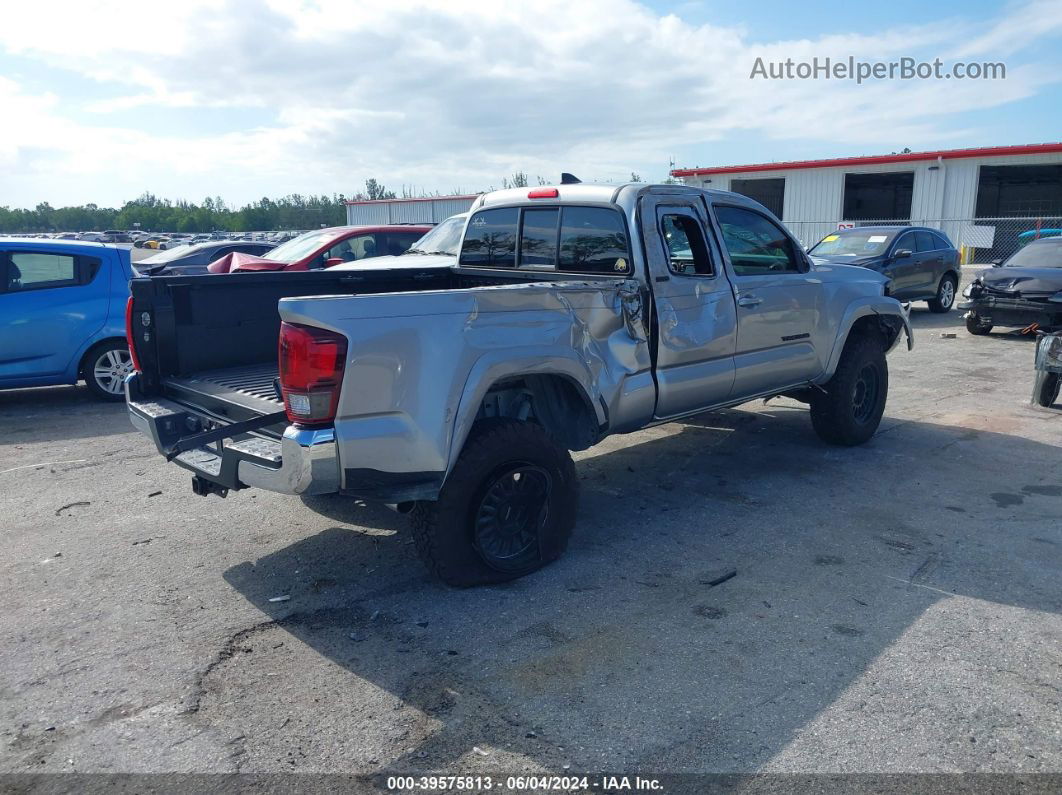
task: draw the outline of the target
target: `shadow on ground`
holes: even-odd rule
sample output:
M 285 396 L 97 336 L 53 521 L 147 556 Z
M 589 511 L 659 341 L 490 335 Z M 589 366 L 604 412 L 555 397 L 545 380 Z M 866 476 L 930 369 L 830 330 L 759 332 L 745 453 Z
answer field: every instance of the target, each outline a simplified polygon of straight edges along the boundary
M 539 574 L 505 586 L 462 591 L 448 589 L 427 578 L 412 555 L 404 516 L 339 498 L 307 499 L 306 506 L 338 522 L 336 527 L 225 571 L 225 579 L 264 614 L 263 622 L 232 637 L 199 685 L 199 718 L 245 734 L 247 766 L 378 771 L 401 771 L 532 763 L 548 768 L 752 772 L 780 753 L 801 729 L 841 698 L 896 642 L 953 595 L 1002 606 L 1057 613 L 1062 609 L 1062 484 L 1026 462 L 1055 460 L 1059 449 L 984 427 L 984 418 L 955 416 L 949 426 L 910 421 L 893 427 L 859 449 L 826 448 L 813 436 L 804 410 L 787 405 L 764 412 L 726 411 L 659 428 L 645 444 L 616 437 L 577 462 L 583 493 L 578 527 L 568 556 Z M 288 699 L 321 699 L 323 722 L 262 729 Z M 318 757 L 313 737 L 331 728 L 352 733 L 337 758 Z
M 0 421 L 3 425 L 5 440 L 13 443 L 61 441 L 92 438 L 133 431 L 124 403 L 117 401 L 109 402 L 94 398 L 85 385 L 0 390 Z

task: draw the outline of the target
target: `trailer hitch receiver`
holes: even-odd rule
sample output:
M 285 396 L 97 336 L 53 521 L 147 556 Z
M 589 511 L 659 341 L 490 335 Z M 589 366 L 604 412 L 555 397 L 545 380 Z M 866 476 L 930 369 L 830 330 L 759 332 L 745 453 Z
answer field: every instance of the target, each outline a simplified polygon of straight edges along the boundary
M 229 489 L 211 481 L 201 476 L 197 475 L 192 477 L 192 489 L 194 494 L 205 497 L 211 494 L 216 494 L 223 499 L 227 496 Z

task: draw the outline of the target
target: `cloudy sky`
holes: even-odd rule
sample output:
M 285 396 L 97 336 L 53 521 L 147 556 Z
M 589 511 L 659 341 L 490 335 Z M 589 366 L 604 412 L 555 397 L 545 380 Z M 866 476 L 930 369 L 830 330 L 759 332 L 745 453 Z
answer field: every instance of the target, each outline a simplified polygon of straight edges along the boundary
M 372 175 L 390 187 L 443 192 L 484 190 L 517 169 L 551 178 L 567 169 L 587 179 L 663 178 L 669 166 L 715 165 L 925 149 L 1041 142 L 1062 139 L 1062 1 L 995 3 L 978 0 L 893 0 L 865 10 L 850 2 L 565 0 L 526 2 L 366 0 L 175 0 L 112 2 L 36 0 L 5 5 L 0 39 L 0 206 L 119 204 L 144 192 L 196 201 L 218 194 L 234 204 L 292 192 L 353 194 Z M 756 60 L 809 59 L 816 56 L 886 61 L 903 58 L 1006 62 L 1008 79 L 993 81 L 767 81 L 748 77 Z

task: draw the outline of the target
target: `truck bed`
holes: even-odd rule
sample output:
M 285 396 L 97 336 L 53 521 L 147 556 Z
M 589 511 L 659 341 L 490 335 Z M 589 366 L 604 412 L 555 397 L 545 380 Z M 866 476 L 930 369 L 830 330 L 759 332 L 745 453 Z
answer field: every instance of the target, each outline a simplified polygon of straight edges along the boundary
M 284 409 L 273 385 L 278 374 L 276 357 L 280 320 L 277 302 L 286 297 L 354 295 L 394 292 L 414 292 L 524 282 L 542 278 L 541 274 L 516 273 L 462 274 L 449 268 L 421 267 L 377 270 L 239 273 L 135 278 L 131 283 L 135 311 L 131 316 L 142 368 L 141 387 L 145 394 L 170 399 L 213 415 L 219 421 L 239 421 Z
M 162 378 L 165 393 L 182 402 L 187 402 L 207 408 L 213 407 L 216 411 L 223 406 L 229 407 L 226 417 L 232 414 L 231 409 L 246 409 L 255 414 L 271 413 L 283 409 L 283 404 L 274 385 L 279 372 L 276 362 L 204 371 L 183 376 L 170 376 Z

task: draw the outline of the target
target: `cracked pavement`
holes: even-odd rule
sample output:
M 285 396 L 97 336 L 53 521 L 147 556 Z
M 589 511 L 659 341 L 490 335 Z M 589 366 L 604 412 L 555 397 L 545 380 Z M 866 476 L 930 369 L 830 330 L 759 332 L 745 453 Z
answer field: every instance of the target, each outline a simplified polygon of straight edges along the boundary
M 968 336 L 957 311 L 940 318 L 915 305 L 916 349 L 890 355 L 891 392 L 880 434 L 863 448 L 830 448 L 814 437 L 804 406 L 785 399 L 756 404 L 614 438 L 576 457 L 583 490 L 578 523 L 568 555 L 539 574 L 503 587 L 453 591 L 429 579 L 414 556 L 404 517 L 342 497 L 294 499 L 249 489 L 221 499 L 193 496 L 186 471 L 167 464 L 129 425 L 122 406 L 92 403 L 83 387 L 0 392 L 1 771 L 198 772 L 564 771 L 747 772 L 1062 771 L 1062 412 L 1030 407 L 1033 344 L 1022 338 Z

